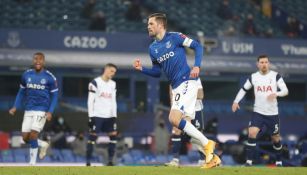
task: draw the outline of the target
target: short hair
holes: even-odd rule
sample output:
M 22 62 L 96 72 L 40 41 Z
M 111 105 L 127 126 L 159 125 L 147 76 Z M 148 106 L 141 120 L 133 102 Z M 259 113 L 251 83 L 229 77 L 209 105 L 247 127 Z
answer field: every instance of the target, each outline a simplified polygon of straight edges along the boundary
M 166 30 L 167 26 L 167 19 L 166 14 L 162 13 L 154 13 L 150 15 L 149 14 L 148 19 L 151 18 L 153 18 L 154 17 L 156 21 L 157 21 L 163 24 L 163 25 Z
M 104 68 L 111 67 L 115 68 L 117 71 L 117 66 L 115 64 L 111 63 L 107 63 Z
M 258 63 L 260 59 L 264 58 L 268 58 L 269 60 L 269 57 L 267 55 L 263 54 L 264 55 L 259 55 L 257 59 Z
M 35 52 L 33 56 L 38 55 L 42 56 L 45 60 L 45 56 L 44 53 L 40 52 L 36 52 L 36 54 Z

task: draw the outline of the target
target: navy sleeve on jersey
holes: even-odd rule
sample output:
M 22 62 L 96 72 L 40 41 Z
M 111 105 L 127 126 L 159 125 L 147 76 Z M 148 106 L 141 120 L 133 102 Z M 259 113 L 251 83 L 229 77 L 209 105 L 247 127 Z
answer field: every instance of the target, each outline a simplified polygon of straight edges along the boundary
M 276 82 L 278 82 L 281 77 L 280 73 L 279 75 L 278 73 L 276 76 Z
M 195 54 L 195 61 L 194 66 L 199 67 L 201 66 L 201 64 L 203 53 L 203 49 L 202 45 L 198 42 L 189 38 L 185 35 L 180 33 L 177 34 L 173 36 L 175 36 L 174 38 L 177 44 L 180 44 L 178 45 L 188 47 L 194 50 Z
M 95 89 L 90 85 L 92 84 L 97 90 L 97 82 L 94 80 L 93 79 L 90 83 L 89 88 L 89 92 L 96 93 Z

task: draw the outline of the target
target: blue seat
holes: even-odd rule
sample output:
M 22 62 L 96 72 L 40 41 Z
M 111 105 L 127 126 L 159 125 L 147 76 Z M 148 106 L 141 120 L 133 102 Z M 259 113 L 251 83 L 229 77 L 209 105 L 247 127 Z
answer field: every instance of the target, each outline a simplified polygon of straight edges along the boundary
M 62 149 L 61 152 L 64 162 L 75 162 L 75 156 L 73 154 L 72 150 L 68 149 Z
M 133 158 L 132 157 L 129 153 L 127 153 L 123 155 L 122 158 L 122 163 L 126 165 L 134 164 L 135 163 Z

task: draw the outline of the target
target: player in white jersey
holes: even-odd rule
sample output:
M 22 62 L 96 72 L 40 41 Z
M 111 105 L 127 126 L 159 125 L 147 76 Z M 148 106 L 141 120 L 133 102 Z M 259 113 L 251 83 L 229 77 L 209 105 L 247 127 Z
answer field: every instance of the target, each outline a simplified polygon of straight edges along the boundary
M 117 113 L 116 90 L 116 82 L 112 80 L 112 79 L 116 72 L 118 68 L 113 64 L 109 63 L 104 67 L 104 71 L 102 75 L 96 78 L 91 82 L 89 84 L 88 104 L 89 126 L 89 133 L 90 133 L 87 146 L 87 151 L 86 155 L 87 161 L 86 165 L 89 166 L 91 161 L 93 151 L 93 147 L 96 141 L 98 132 L 105 132 L 109 134 L 110 140 L 108 147 L 108 156 L 109 160 L 108 165 L 111 166 L 113 165 L 113 158 L 115 153 L 115 149 L 117 141 L 117 126 L 116 121 Z
M 185 120 L 186 120 L 192 123 L 199 131 L 203 132 L 204 128 L 203 111 L 202 113 L 203 108 L 203 104 L 202 101 L 204 97 L 203 86 L 202 86 L 200 78 L 198 78 L 197 83 L 198 92 L 197 93 L 197 98 L 195 107 L 195 111 L 192 115 L 188 116 L 185 116 Z M 165 163 L 166 166 L 179 167 L 179 161 L 180 163 L 179 156 L 180 148 L 182 144 L 182 136 L 186 135 L 182 135 L 182 131 L 179 129 L 173 126 L 172 131 L 171 139 L 172 145 L 172 149 L 173 159 L 169 162 Z M 191 137 L 191 142 L 196 145 L 200 153 L 200 159 L 199 164 L 201 165 L 205 163 L 203 150 L 201 146 L 200 147 L 201 143 L 195 139 Z M 173 91 L 170 85 L 170 101 L 172 105 L 172 103 Z
M 277 72 L 270 70 L 270 64 L 268 56 L 264 55 L 260 55 L 257 62 L 258 72 L 253 73 L 246 81 L 244 85 L 240 90 L 237 95 L 233 103 L 232 108 L 233 113 L 239 109 L 240 109 L 239 103 L 245 95 L 247 90 L 251 89 L 253 86 L 255 98 L 254 108 L 253 109 L 254 113 L 249 123 L 248 134 L 248 141 L 246 145 L 247 157 L 246 166 L 251 166 L 256 149 L 256 141 L 257 135 L 261 129 L 265 126 L 267 127 L 267 132 L 271 133 L 271 138 L 273 143 L 273 147 L 276 153 L 276 166 L 282 166 L 281 157 L 281 152 L 282 146 L 280 136 L 280 125 L 279 121 L 278 110 L 277 97 L 283 97 L 288 95 L 288 90 L 286 85 L 283 79 Z

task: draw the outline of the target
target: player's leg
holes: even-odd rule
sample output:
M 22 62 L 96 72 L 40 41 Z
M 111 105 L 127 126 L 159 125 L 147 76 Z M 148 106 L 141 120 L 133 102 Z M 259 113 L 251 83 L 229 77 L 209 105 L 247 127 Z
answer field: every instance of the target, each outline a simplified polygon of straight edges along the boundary
M 86 165 L 89 166 L 90 166 L 91 162 L 91 160 L 93 152 L 97 137 L 96 131 L 97 127 L 98 124 L 99 126 L 99 120 L 101 120 L 97 117 L 90 117 L 89 120 L 89 124 L 88 122 L 89 128 L 89 135 L 87 144 L 86 155 Z
M 38 139 L 39 134 L 41 130 L 42 130 L 44 126 L 46 121 L 46 117 L 45 112 L 39 111 L 34 111 L 36 112 L 31 112 L 33 117 L 29 142 L 31 147 L 30 150 L 30 164 L 35 164 L 36 162 L 38 152 L 38 148 L 39 146 L 42 148 L 40 154 L 40 158 L 43 158 L 46 154 L 47 149 L 49 145 L 48 143 L 44 143 L 43 141 L 39 140 Z
M 276 166 L 282 166 L 282 162 L 281 157 L 282 146 L 280 136 L 280 134 L 274 134 L 276 135 L 272 135 L 271 137 L 273 144 L 273 148 L 275 151 L 276 159 L 276 163 L 275 161 Z
M 219 166 L 221 162 L 220 158 L 216 155 L 214 154 L 215 142 L 211 140 L 209 140 L 198 130 L 189 122 L 183 119 L 180 119 L 181 114 L 182 115 L 181 111 L 175 110 L 171 110 L 169 119 L 173 125 L 173 126 L 177 126 L 178 128 L 182 130 L 186 133 L 191 137 L 201 142 L 201 145 L 203 145 L 203 149 L 205 153 L 206 157 L 206 164 L 203 165 L 202 168 L 206 168 L 205 169 L 214 167 Z
M 182 131 L 175 127 L 173 127 L 172 130 L 171 140 L 172 146 L 172 151 L 173 159 L 169 162 L 165 163 L 166 166 L 178 167 L 179 165 L 179 155 L 181 144 L 181 135 Z
M 108 134 L 110 139 L 110 141 L 108 145 L 108 166 L 113 166 L 114 164 L 114 162 L 113 161 L 116 149 L 117 140 L 117 136 L 118 132 L 117 131 L 117 126 L 116 119 L 117 118 L 113 117 L 111 118 L 106 119 L 106 122 L 105 122 L 103 127 L 105 128 L 104 130 L 109 133 Z
M 36 163 L 38 151 L 38 142 L 37 140 L 39 132 L 35 131 L 36 130 L 31 130 L 30 134 L 30 138 L 29 142 L 30 146 L 30 165 L 35 165 Z
M 203 112 L 201 111 L 195 111 L 195 116 L 193 120 L 191 120 L 191 122 L 198 130 L 204 134 L 204 119 Z M 199 165 L 201 165 L 205 163 L 205 154 L 203 148 L 203 147 L 199 141 L 193 138 L 191 138 L 191 143 L 195 145 L 198 149 L 199 155 L 199 162 L 198 160 Z
M 196 81 L 194 80 L 191 80 L 184 82 L 179 86 L 175 89 L 173 89 L 173 94 L 172 100 L 173 102 L 169 117 L 169 119 L 172 125 L 182 130 L 191 137 L 196 139 L 200 141 L 203 146 L 205 154 L 206 154 L 206 163 L 210 162 L 213 158 L 213 153 L 215 146 L 215 142 L 211 140 L 209 140 L 198 130 L 189 122 L 182 118 L 183 113 L 187 116 L 191 116 L 195 111 L 195 107 L 197 95 L 197 88 Z
M 279 117 L 277 116 L 273 116 L 269 118 L 268 117 L 268 122 L 269 122 L 267 126 L 269 131 L 272 135 L 271 134 L 271 139 L 273 144 L 273 148 L 275 153 L 276 159 L 276 163 L 275 161 L 276 166 L 282 166 L 281 154 L 282 148 L 280 133 L 280 124 Z
M 261 127 L 262 127 L 264 121 L 261 115 L 257 113 L 253 113 L 253 114 L 249 123 L 248 134 L 248 140 L 246 144 L 246 164 L 244 165 L 249 166 L 251 166 L 253 162 L 254 157 L 256 153 L 257 140 L 256 139 Z

